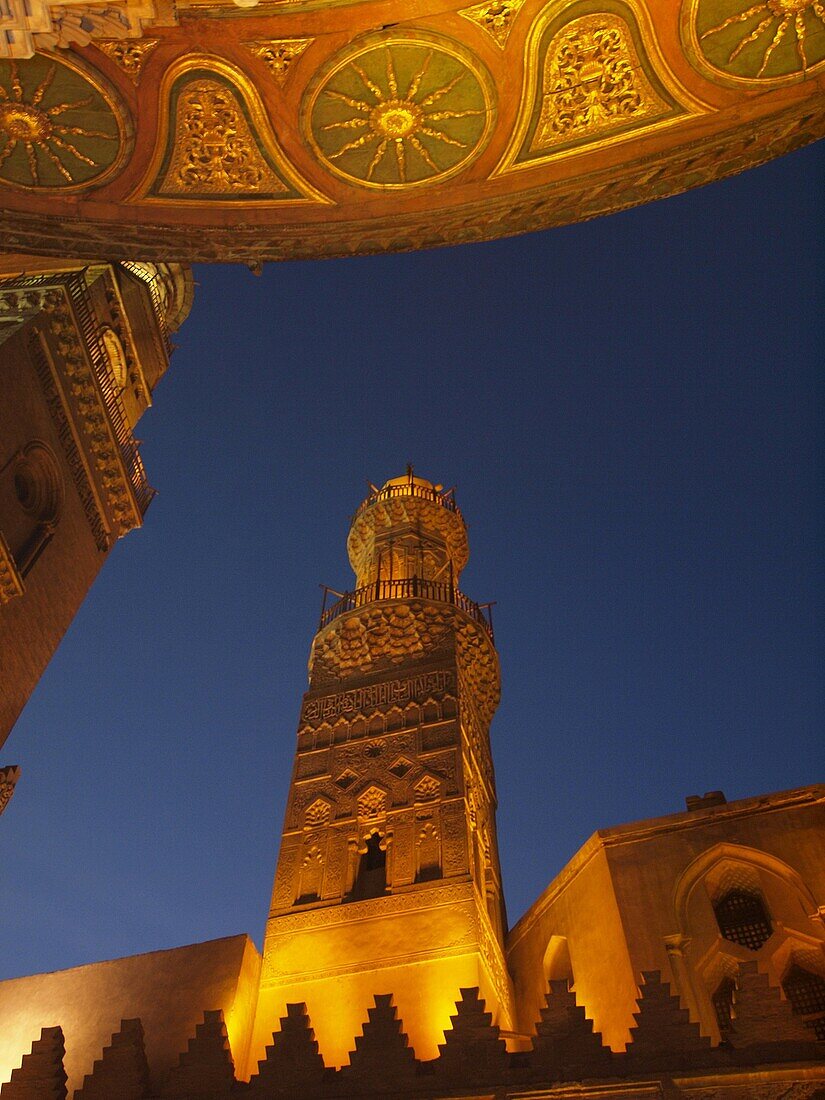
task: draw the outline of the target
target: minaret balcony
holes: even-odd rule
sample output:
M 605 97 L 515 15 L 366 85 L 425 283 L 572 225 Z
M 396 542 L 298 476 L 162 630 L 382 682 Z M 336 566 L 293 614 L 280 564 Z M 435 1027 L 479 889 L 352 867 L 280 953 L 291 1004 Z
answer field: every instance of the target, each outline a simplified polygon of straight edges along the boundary
M 395 579 L 380 579 L 347 593 L 338 593 L 326 587 L 320 621 L 319 630 L 323 629 L 336 619 L 369 604 L 381 601 L 419 599 L 452 605 L 470 617 L 484 629 L 493 645 L 494 637 L 491 609 L 492 604 L 478 604 L 465 595 L 453 583 L 425 579 L 414 576 Z M 328 607 L 326 601 L 330 593 L 339 598 Z
M 461 513 L 456 503 L 452 488 L 446 491 L 410 474 L 408 477 L 389 482 L 379 489 L 371 486 L 370 495 L 361 503 L 352 518 L 353 521 L 368 508 L 378 503 L 395 499 L 412 497 L 428 501 L 441 506 L 461 517 Z

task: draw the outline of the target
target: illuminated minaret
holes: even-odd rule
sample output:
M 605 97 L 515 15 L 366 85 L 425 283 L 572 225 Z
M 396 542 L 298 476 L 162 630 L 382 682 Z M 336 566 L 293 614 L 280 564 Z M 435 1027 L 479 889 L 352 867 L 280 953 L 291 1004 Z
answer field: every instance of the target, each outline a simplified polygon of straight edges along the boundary
M 409 472 L 372 491 L 354 515 L 347 546 L 357 588 L 325 605 L 310 657 L 310 685 L 302 704 L 295 759 L 265 941 L 261 990 L 251 1059 L 259 1058 L 288 1002 L 305 1002 L 327 1065 L 344 1064 L 376 994 L 391 994 L 418 1057 L 434 1058 L 462 987 L 478 986 L 495 1021 L 506 1033 L 511 1027 L 511 988 L 502 950 L 505 922 L 495 825 L 496 798 L 488 729 L 500 695 L 499 667 L 488 613 L 460 592 L 457 580 L 468 559 L 467 531 L 452 494 Z

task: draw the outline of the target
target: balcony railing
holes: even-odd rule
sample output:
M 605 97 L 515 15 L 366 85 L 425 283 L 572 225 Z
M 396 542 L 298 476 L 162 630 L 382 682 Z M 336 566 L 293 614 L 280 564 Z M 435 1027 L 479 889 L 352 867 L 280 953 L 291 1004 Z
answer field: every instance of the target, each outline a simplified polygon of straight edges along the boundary
M 350 592 L 341 594 L 324 586 L 324 596 L 319 629 L 324 628 L 339 617 L 374 602 L 386 600 L 419 598 L 452 605 L 464 612 L 484 629 L 494 644 L 494 635 L 491 609 L 493 604 L 478 604 L 470 599 L 449 582 L 432 581 L 413 576 L 400 579 L 381 579 Z M 340 597 L 332 605 L 326 606 L 330 594 Z
M 461 517 L 461 513 L 455 501 L 454 494 L 454 489 L 444 490 L 438 490 L 431 486 L 423 485 L 415 481 L 411 473 L 408 481 L 395 484 L 387 485 L 380 489 L 371 486 L 370 495 L 361 503 L 351 519 L 357 518 L 366 508 L 380 501 L 410 496 L 436 503 Z
M 119 448 L 121 459 L 141 514 L 145 513 L 156 492 L 149 484 L 139 451 L 139 446 L 132 433 L 118 387 L 110 364 L 101 342 L 99 329 L 89 304 L 85 284 L 81 277 L 71 276 L 66 283 L 74 311 L 91 358 L 100 392 Z
M 148 289 L 167 355 L 171 354 L 172 346 L 168 329 L 166 308 L 162 286 L 162 278 L 155 272 L 151 274 L 147 271 L 147 265 L 128 261 L 121 261 L 121 266 L 128 271 Z

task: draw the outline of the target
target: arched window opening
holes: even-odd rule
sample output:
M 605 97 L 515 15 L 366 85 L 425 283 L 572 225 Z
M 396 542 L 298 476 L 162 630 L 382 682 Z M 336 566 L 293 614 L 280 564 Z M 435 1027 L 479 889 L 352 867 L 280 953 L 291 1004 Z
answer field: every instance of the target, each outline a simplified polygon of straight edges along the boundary
M 733 1007 L 735 988 L 735 983 L 731 977 L 724 977 L 717 987 L 711 998 L 720 1032 L 723 1039 L 733 1028 Z
M 298 897 L 295 904 L 304 904 L 320 899 L 323 871 L 323 856 L 321 851 L 318 847 L 313 845 L 308 850 L 302 862 Z
M 805 1017 L 804 1023 L 811 1027 L 817 1039 L 825 1041 L 825 979 L 805 969 L 797 964 L 793 964 L 781 984 L 794 1013 Z
M 418 842 L 416 882 L 430 881 L 441 877 L 440 854 L 440 841 L 437 829 L 433 823 L 425 823 L 420 832 Z
M 546 983 L 557 981 L 567 981 L 569 986 L 573 985 L 574 975 L 569 950 L 568 939 L 563 936 L 554 935 L 550 937 L 543 957 L 543 970 Z
M 773 933 L 770 917 L 762 897 L 759 893 L 740 889 L 733 889 L 726 892 L 713 906 L 717 922 L 722 936 L 728 940 L 753 951 L 758 951 L 766 943 Z
M 382 846 L 381 836 L 375 831 L 368 839 L 366 843 L 366 850 L 361 854 L 355 883 L 349 900 L 362 900 L 382 896 L 386 891 L 386 848 Z

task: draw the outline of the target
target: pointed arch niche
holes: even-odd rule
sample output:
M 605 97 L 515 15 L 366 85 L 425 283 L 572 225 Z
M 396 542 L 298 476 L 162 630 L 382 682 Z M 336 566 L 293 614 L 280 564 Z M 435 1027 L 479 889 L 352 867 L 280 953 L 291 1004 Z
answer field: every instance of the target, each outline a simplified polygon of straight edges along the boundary
M 800 968 L 825 980 L 825 933 L 817 901 L 799 874 L 784 861 L 764 851 L 737 844 L 719 843 L 693 860 L 675 884 L 674 905 L 679 932 L 666 941 L 675 979 L 695 1018 L 717 1044 L 724 1035 L 726 1023 L 723 1001 L 730 1005 L 740 963 L 755 961 L 760 971 L 787 996 L 784 984 L 789 975 L 796 975 Z
M 563 980 L 568 982 L 569 987 L 573 985 L 574 978 L 567 936 L 552 935 L 549 940 L 543 958 L 544 991 L 550 982 Z

